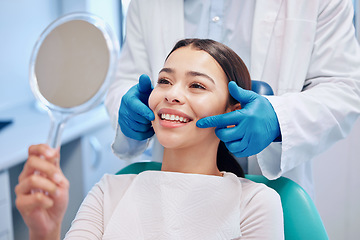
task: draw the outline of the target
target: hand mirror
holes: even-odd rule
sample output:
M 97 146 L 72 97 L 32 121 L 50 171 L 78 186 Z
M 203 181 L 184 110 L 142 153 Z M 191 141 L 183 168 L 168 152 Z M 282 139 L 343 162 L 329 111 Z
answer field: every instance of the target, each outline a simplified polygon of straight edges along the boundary
M 47 143 L 51 147 L 55 148 L 59 147 L 63 128 L 67 120 L 74 115 L 90 110 L 101 102 L 115 73 L 119 50 L 118 42 L 115 35 L 104 21 L 93 15 L 86 13 L 68 14 L 56 20 L 47 27 L 41 35 L 36 43 L 31 57 L 30 68 L 30 84 L 32 91 L 36 98 L 47 110 L 51 119 L 51 127 Z

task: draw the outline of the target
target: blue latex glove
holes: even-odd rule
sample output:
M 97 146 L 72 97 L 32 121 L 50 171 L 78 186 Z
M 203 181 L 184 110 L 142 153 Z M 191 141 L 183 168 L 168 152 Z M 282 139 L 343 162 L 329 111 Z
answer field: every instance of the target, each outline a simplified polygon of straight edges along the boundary
M 139 79 L 139 83 L 131 88 L 122 98 L 120 107 L 119 112 L 119 116 L 118 120 L 121 130 L 125 136 L 137 140 L 144 140 L 150 138 L 155 133 L 151 125 L 151 121 L 155 119 L 154 114 L 148 106 L 148 100 L 151 93 L 153 89 L 150 78 L 146 75 L 141 75 Z
M 229 151 L 233 153 L 237 157 L 247 157 L 259 153 L 278 137 L 280 137 L 280 128 L 276 114 L 270 102 L 264 97 L 255 93 L 255 92 L 243 89 L 237 86 L 235 82 L 230 82 L 228 87 L 230 93 L 235 99 L 241 103 L 242 109 L 233 111 L 225 114 L 207 117 L 199 120 L 196 122 L 197 127 L 202 128 L 216 127 L 215 132 L 219 139 L 224 142 Z M 236 126 L 227 128 L 227 126 L 235 125 Z

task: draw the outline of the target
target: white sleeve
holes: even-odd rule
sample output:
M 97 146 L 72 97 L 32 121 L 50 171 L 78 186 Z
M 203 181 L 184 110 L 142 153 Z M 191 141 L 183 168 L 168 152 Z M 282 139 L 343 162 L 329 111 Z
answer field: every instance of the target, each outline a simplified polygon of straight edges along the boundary
M 258 187 L 256 193 L 250 197 L 248 201 L 245 201 L 241 204 L 245 204 L 241 208 L 241 220 L 240 227 L 242 235 L 241 239 L 260 239 L 279 240 L 284 239 L 284 231 L 283 214 L 281 202 L 280 197 L 274 190 L 265 186 L 261 186 L 261 188 Z M 244 192 L 243 194 L 249 194 Z
M 330 0 L 323 3 L 318 14 L 315 39 L 303 91 L 298 93 L 289 93 L 279 96 L 267 96 L 278 116 L 282 137 L 282 143 L 276 143 L 259 153 L 257 157 L 263 174 L 270 179 L 276 178 L 305 162 L 324 151 L 336 142 L 347 136 L 360 113 L 360 48 L 354 34 L 354 28 L 352 23 L 353 15 L 353 8 L 350 0 Z
M 64 239 L 102 239 L 105 230 L 119 202 L 122 198 L 136 176 L 135 174 L 117 175 L 105 174 L 101 180 L 91 189 L 81 205 L 71 225 L 70 229 Z
M 145 151 L 149 144 L 150 140 L 151 139 L 140 141 L 129 138 L 124 135 L 121 130 L 119 124 L 117 125 L 116 134 L 114 140 L 111 147 L 114 154 L 121 159 L 130 159 L 139 155 Z
M 111 84 L 105 100 L 105 104 L 113 127 L 117 131 L 113 146 L 116 147 L 112 149 L 116 155 L 121 156 L 131 157 L 139 154 L 145 150 L 147 141 L 138 141 L 128 138 L 121 133 L 118 122 L 118 114 L 122 96 L 133 86 L 138 83 L 138 79 L 142 73 L 150 76 L 151 72 L 142 29 L 142 20 L 139 16 L 139 1 L 134 0 L 131 1 L 127 15 L 126 28 L 126 38 L 120 57 L 115 81 Z M 131 146 L 131 148 L 127 148 L 127 146 Z
M 75 218 L 72 223 L 70 229 L 67 233 L 64 239 L 102 239 L 102 237 L 104 230 L 104 192 L 101 186 L 101 182 L 95 185 L 88 194 L 81 205 L 77 213 Z

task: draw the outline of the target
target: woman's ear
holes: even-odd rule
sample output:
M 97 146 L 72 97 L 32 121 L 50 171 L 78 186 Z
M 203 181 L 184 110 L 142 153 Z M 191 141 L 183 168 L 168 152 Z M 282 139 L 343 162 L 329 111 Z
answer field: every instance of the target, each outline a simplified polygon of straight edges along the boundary
M 231 106 L 230 109 L 231 107 L 231 111 L 240 110 L 242 108 L 240 103 L 236 103 L 236 104 Z
M 226 114 L 227 113 L 237 110 L 240 110 L 241 108 L 241 104 L 240 103 L 236 103 L 236 104 L 228 106 L 226 110 Z

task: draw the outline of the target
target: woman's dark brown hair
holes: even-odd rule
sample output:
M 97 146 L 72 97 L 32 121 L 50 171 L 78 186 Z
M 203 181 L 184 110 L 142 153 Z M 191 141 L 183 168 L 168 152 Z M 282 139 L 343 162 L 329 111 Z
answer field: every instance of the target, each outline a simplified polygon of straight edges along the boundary
M 192 39 L 185 39 L 178 41 L 167 57 L 166 59 L 170 56 L 172 52 L 182 47 L 190 47 L 197 50 L 206 52 L 214 58 L 221 67 L 226 75 L 229 82 L 233 81 L 239 86 L 244 89 L 251 90 L 251 79 L 248 71 L 246 66 L 239 56 L 230 48 L 223 44 L 213 40 L 209 39 L 198 39 L 194 38 Z M 232 172 L 240 177 L 244 177 L 244 172 L 243 170 L 236 160 L 230 153 L 223 142 L 220 141 L 217 154 L 217 166 L 220 171 Z M 231 105 L 238 103 L 233 97 L 229 95 L 229 101 Z

